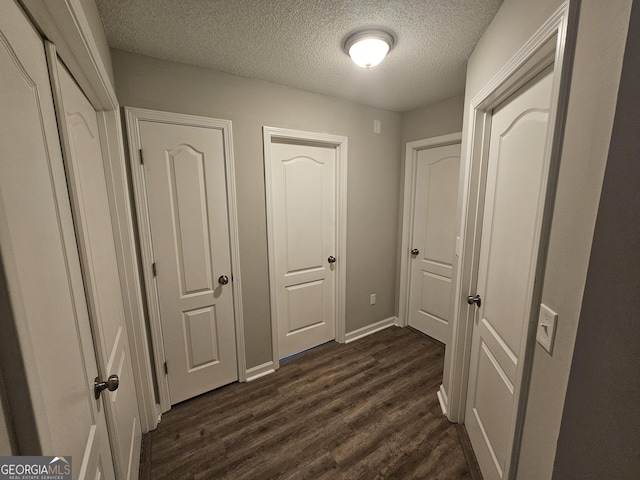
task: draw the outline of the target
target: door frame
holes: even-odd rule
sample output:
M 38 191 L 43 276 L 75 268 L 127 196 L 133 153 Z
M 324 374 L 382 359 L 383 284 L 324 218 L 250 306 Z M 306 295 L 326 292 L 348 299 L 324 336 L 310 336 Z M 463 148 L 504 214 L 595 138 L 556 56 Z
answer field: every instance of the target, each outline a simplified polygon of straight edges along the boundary
M 406 145 L 404 168 L 404 186 L 402 231 L 400 257 L 401 266 L 400 270 L 399 309 L 399 326 L 404 327 L 408 325 L 410 287 L 411 265 L 410 243 L 414 233 L 413 228 L 413 223 L 415 212 L 415 189 L 418 155 L 421 150 L 462 143 L 462 132 L 455 133 L 409 142 Z
M 91 103 L 97 114 L 106 179 L 116 253 L 135 380 L 135 386 L 142 432 L 146 433 L 156 428 L 158 421 L 150 356 L 148 345 L 141 277 L 138 270 L 138 260 L 123 140 L 120 107 L 109 71 L 110 65 L 105 65 L 90 22 L 81 3 L 76 0 L 60 0 L 53 8 L 50 3 L 37 0 L 20 0 L 21 4 L 38 30 L 56 47 L 56 52 Z
M 269 283 L 271 311 L 272 353 L 272 362 L 262 366 L 263 374 L 278 369 L 280 360 L 279 353 L 277 320 L 278 316 L 276 287 L 277 283 L 275 263 L 275 245 L 273 201 L 271 161 L 271 145 L 274 140 L 284 140 L 289 143 L 317 145 L 336 149 L 335 191 L 336 195 L 336 256 L 339 262 L 336 262 L 335 302 L 335 331 L 336 341 L 345 344 L 346 287 L 346 255 L 347 179 L 348 137 L 336 135 L 302 131 L 264 126 L 263 133 L 266 204 L 267 212 L 267 228 L 268 250 Z
M 548 131 L 550 136 L 545 149 L 545 169 L 543 175 L 548 179 L 542 218 L 538 225 L 540 234 L 535 271 L 535 284 L 531 299 L 531 308 L 525 350 L 522 360 L 522 373 L 521 380 L 515 391 L 516 403 L 509 456 L 505 478 L 514 478 L 521 439 L 525 408 L 533 361 L 536 325 L 542 291 L 542 285 L 556 189 L 569 87 L 571 63 L 577 18 L 577 4 L 573 1 L 564 3 L 481 91 L 471 100 L 463 168 L 461 172 L 462 189 L 459 195 L 460 237 L 456 240 L 461 243 L 460 256 L 454 266 L 455 285 L 452 342 L 445 354 L 445 369 L 449 366 L 449 379 L 445 370 L 445 381 L 440 390 L 446 415 L 454 423 L 464 423 L 475 307 L 467 304 L 466 297 L 476 290 L 481 238 L 487 163 L 492 110 L 550 65 L 554 65 L 552 94 Z
M 153 270 L 154 256 L 149 217 L 148 201 L 146 191 L 144 169 L 140 157 L 141 142 L 139 125 L 140 121 L 147 121 L 186 126 L 202 127 L 216 129 L 222 131 L 225 156 L 225 168 L 227 191 L 227 203 L 229 222 L 231 265 L 235 335 L 237 354 L 236 363 L 239 381 L 243 383 L 247 379 L 244 333 L 238 228 L 234 160 L 231 121 L 212 118 L 129 107 L 125 107 L 125 118 L 128 135 L 129 158 L 131 159 L 131 169 L 141 253 L 141 262 L 145 286 L 154 363 L 157 375 L 157 382 L 161 411 L 163 413 L 171 409 L 168 380 L 165 370 L 165 355 L 158 294 L 156 280 Z

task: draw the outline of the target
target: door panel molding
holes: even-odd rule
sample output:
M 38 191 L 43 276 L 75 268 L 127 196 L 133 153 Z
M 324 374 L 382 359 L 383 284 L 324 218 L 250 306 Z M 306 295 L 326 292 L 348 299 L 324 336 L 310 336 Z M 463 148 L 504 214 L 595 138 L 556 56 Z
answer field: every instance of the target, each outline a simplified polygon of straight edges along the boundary
M 335 264 L 336 268 L 335 297 L 336 341 L 345 343 L 346 287 L 346 237 L 347 161 L 348 137 L 342 136 L 302 131 L 263 126 L 265 180 L 267 215 L 269 272 L 271 311 L 272 346 L 272 369 L 279 369 L 278 325 L 277 292 L 275 287 L 277 283 L 275 263 L 275 251 L 274 247 L 275 235 L 273 223 L 273 202 L 271 160 L 271 143 L 286 143 L 332 147 L 336 149 L 335 191 L 336 195 L 336 255 L 340 260 Z
M 467 304 L 467 296 L 476 291 L 487 170 L 487 163 L 492 110 L 548 67 L 554 64 L 547 146 L 545 150 L 544 177 L 549 179 L 542 197 L 543 214 L 538 224 L 539 241 L 535 248 L 534 266 L 535 283 L 529 304 L 531 308 L 529 320 L 536 317 L 540 302 L 541 290 L 559 163 L 563 127 L 569 88 L 570 57 L 577 16 L 576 2 L 565 2 L 478 94 L 471 100 L 461 172 L 461 189 L 458 207 L 459 233 L 454 269 L 455 284 L 452 341 L 445 353 L 445 378 L 441 390 L 449 420 L 458 423 L 464 422 L 470 366 L 469 361 L 476 308 Z M 535 338 L 535 322 L 530 321 L 524 332 L 526 336 L 524 353 L 520 361 L 520 378 L 515 388 L 515 406 L 510 436 L 514 440 L 509 446 L 503 478 L 515 478 L 524 416 L 524 410 L 531 371 Z
M 400 255 L 401 268 L 400 272 L 399 309 L 399 326 L 407 327 L 409 320 L 409 312 L 411 265 L 411 244 L 414 233 L 413 222 L 415 211 L 416 177 L 419 152 L 426 149 L 446 146 L 461 143 L 462 137 L 462 132 L 454 133 L 410 142 L 406 144 L 404 170 L 404 183 L 402 237 Z M 441 267 L 450 268 L 450 266 L 442 265 Z
M 156 288 L 153 269 L 154 257 L 152 242 L 146 189 L 140 156 L 141 143 L 140 122 L 145 121 L 167 123 L 177 125 L 214 128 L 222 132 L 224 150 L 226 158 L 225 167 L 229 223 L 231 266 L 233 274 L 232 288 L 237 356 L 237 368 L 239 381 L 243 382 L 247 380 L 242 301 L 242 295 L 236 193 L 231 121 L 191 115 L 181 114 L 129 107 L 125 107 L 126 124 L 128 135 L 128 143 L 134 189 L 134 193 L 141 250 L 143 275 L 146 287 L 145 292 L 148 304 L 154 363 L 157 374 L 161 411 L 166 413 L 171 407 L 167 377 L 164 373 L 165 359 L 158 293 Z

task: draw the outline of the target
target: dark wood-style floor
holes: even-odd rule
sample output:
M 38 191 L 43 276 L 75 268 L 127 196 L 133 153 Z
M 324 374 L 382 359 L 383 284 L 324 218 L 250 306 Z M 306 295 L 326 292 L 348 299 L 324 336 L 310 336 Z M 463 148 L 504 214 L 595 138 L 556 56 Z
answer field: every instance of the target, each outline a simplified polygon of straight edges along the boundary
M 475 459 L 463 446 L 466 442 L 464 429 L 448 422 L 442 414 L 436 394 L 442 380 L 444 347 L 412 329 L 392 327 L 346 345 L 332 342 L 283 361 L 277 372 L 249 383 L 230 385 L 174 406 L 163 418 L 157 429 L 144 437 L 140 479 L 234 479 L 367 479 L 480 479 Z

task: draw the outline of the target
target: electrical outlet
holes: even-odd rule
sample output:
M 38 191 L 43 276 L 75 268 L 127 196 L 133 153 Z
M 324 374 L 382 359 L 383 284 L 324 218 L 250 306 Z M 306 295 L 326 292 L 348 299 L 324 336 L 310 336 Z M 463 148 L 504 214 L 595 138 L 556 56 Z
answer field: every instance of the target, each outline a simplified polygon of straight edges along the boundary
M 376 294 L 374 293 L 370 295 L 370 305 L 375 305 L 376 303 Z
M 536 338 L 538 343 L 548 352 L 552 354 L 556 329 L 558 315 L 544 304 L 541 304 Z
M 375 133 L 379 134 L 381 130 L 381 124 L 380 120 L 374 120 L 374 133 Z

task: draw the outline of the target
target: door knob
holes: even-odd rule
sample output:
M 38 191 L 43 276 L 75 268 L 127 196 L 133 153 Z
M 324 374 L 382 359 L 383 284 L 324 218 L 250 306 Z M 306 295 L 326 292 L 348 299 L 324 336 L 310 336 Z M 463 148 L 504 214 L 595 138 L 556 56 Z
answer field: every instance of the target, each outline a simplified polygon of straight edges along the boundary
M 119 385 L 119 380 L 118 376 L 114 374 L 108 377 L 107 381 L 100 381 L 99 377 L 96 377 L 94 381 L 94 394 L 96 399 L 99 399 L 102 391 L 106 389 L 112 392 L 118 389 Z
M 417 256 L 419 254 L 419 250 L 416 248 L 415 248 L 411 250 L 411 254 L 415 256 Z
M 218 280 L 221 285 L 227 285 L 229 282 L 229 278 L 225 275 L 221 275 Z
M 332 264 L 336 262 L 336 258 L 333 256 L 329 256 L 327 260 L 328 262 L 328 263 Z
M 477 295 L 473 296 L 468 296 L 467 299 L 467 303 L 471 305 L 476 304 L 479 308 L 481 305 L 481 299 L 480 295 Z

